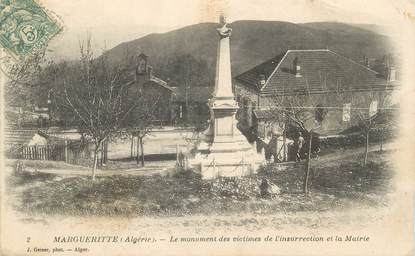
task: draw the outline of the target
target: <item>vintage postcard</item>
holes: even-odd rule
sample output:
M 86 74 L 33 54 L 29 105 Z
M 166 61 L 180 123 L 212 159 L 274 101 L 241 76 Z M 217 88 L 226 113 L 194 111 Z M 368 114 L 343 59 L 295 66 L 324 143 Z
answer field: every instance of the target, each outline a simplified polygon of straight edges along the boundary
M 0 160 L 1 196 L 0 255 L 376 255 L 414 255 L 415 155 L 415 0 L 295 0 L 291 1 L 275 0 L 122 0 L 118 1 L 84 0 L 0 0 Z

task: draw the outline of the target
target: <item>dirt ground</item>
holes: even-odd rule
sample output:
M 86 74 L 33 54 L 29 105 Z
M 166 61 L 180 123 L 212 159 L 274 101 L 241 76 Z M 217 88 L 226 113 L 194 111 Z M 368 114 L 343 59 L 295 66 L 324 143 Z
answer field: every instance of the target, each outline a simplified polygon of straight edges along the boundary
M 354 150 L 330 155 L 313 160 L 309 196 L 301 193 L 305 163 L 285 165 L 269 164 L 252 177 L 239 178 L 225 178 L 214 181 L 201 180 L 199 175 L 189 172 L 185 172 L 167 176 L 155 175 L 136 176 L 130 175 L 99 176 L 94 183 L 86 176 L 69 177 L 59 176 L 53 173 L 29 172 L 12 172 L 8 179 L 7 190 L 12 199 L 8 200 L 14 209 L 28 218 L 46 216 L 61 216 L 72 217 L 105 216 L 134 218 L 139 216 L 149 218 L 173 218 L 192 217 L 179 225 L 193 225 L 201 219 L 209 219 L 209 225 L 235 226 L 242 225 L 274 225 L 279 226 L 292 224 L 311 227 L 316 226 L 327 226 L 338 224 L 336 218 L 341 218 L 343 222 L 365 220 L 365 218 L 344 217 L 344 212 L 352 209 L 358 211 L 368 211 L 387 208 L 389 196 L 393 189 L 391 182 L 393 175 L 390 159 L 391 151 L 370 152 L 368 165 L 364 166 L 358 161 L 362 151 Z M 268 198 L 261 198 L 259 191 L 259 185 L 264 176 L 281 189 L 281 194 Z M 213 222 L 209 216 L 217 216 L 219 222 Z M 237 216 L 237 219 L 229 218 L 224 216 Z M 315 217 L 315 213 L 325 217 Z M 374 220 L 371 216 L 366 221 Z M 303 217 L 297 218 L 298 213 Z
M 166 154 L 176 154 L 176 148 L 179 147 L 179 150 L 188 151 L 193 147 L 192 137 L 196 135 L 190 130 L 182 129 L 184 130 L 171 129 L 165 128 L 167 129 L 155 129 L 148 135 L 144 139 L 144 150 L 145 154 L 149 155 Z M 111 142 L 108 147 L 108 159 L 125 159 L 131 157 L 131 138 L 120 138 L 115 141 Z M 133 147 L 133 154 L 136 155 L 137 142 L 135 139 Z

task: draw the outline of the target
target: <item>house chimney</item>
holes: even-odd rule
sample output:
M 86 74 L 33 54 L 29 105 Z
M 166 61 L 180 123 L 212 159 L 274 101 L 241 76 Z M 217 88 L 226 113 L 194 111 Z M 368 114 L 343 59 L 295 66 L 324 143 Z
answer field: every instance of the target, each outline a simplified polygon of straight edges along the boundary
M 297 63 L 296 67 L 295 72 L 296 77 L 302 77 L 301 70 L 301 66 Z
M 296 77 L 302 77 L 301 72 L 301 67 L 297 57 L 296 57 L 293 62 L 293 70 Z
M 396 81 L 396 71 L 395 67 L 391 66 L 389 70 L 389 81 Z
M 259 76 L 259 80 L 258 84 L 259 88 L 261 88 L 265 85 L 266 81 L 265 76 L 264 74 L 260 74 Z

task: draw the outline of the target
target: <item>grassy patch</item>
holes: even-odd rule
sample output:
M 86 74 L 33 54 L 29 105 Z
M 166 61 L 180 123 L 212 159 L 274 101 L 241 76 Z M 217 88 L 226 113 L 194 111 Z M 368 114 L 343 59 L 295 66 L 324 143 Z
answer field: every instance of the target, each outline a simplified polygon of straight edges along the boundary
M 27 171 L 27 165 L 25 165 L 25 162 L 21 161 L 16 161 L 12 162 L 7 163 L 13 170 L 12 174 L 7 181 L 9 186 L 14 186 L 28 184 L 39 181 L 41 182 L 45 182 L 53 179 L 57 175 L 35 171 Z
M 69 169 L 86 170 L 90 170 L 90 168 L 88 167 L 81 166 L 77 165 L 73 165 L 66 163 L 63 161 L 56 161 L 36 160 L 8 160 L 8 165 L 14 168 L 18 163 L 22 165 L 26 168 L 35 169 L 33 170 L 40 169 L 53 169 L 57 170 L 62 169 Z
M 311 176 L 309 186 L 311 190 L 311 196 L 307 202 L 317 202 L 313 207 L 317 210 L 329 209 L 333 207 L 342 208 L 354 207 L 381 206 L 386 205 L 388 199 L 387 194 L 393 189 L 390 182 L 393 176 L 389 153 L 371 152 L 369 155 L 369 160 L 366 166 L 356 160 L 357 154 L 333 161 L 327 161 L 312 160 Z M 279 169 L 275 165 L 269 166 L 258 174 L 265 176 L 280 187 L 285 192 L 290 193 L 302 190 L 304 173 L 306 168 L 304 163 L 300 164 L 294 164 L 285 168 Z M 303 206 L 308 205 L 304 201 Z
M 257 175 L 241 178 L 222 178 L 211 181 L 201 180 L 200 175 L 190 172 L 180 172 L 174 175 L 166 177 L 158 175 L 150 176 L 124 176 L 98 177 L 94 183 L 87 177 L 73 177 L 63 178 L 51 176 L 27 176 L 14 172 L 11 178 L 16 179 L 24 177 L 26 185 L 21 193 L 21 202 L 16 208 L 27 213 L 70 215 L 119 216 L 178 216 L 200 214 L 219 214 L 223 215 L 241 213 L 271 214 L 277 212 L 322 211 L 352 207 L 375 207 L 387 204 L 387 194 L 390 190 L 390 181 L 392 177 L 392 173 L 388 159 L 389 154 L 380 154 L 375 152 L 370 154 L 371 161 L 364 167 L 350 157 L 337 161 L 318 164 L 319 159 L 313 162 L 313 173 L 310 186 L 311 192 L 309 196 L 301 194 L 304 169 L 303 163 L 283 166 L 270 165 L 261 170 Z M 260 198 L 259 187 L 263 176 L 281 188 L 282 193 L 278 196 L 271 199 Z M 26 184 L 32 180 L 37 180 L 31 187 Z M 19 187 L 19 183 L 14 183 L 15 187 Z M 9 186 L 12 191 L 14 186 Z

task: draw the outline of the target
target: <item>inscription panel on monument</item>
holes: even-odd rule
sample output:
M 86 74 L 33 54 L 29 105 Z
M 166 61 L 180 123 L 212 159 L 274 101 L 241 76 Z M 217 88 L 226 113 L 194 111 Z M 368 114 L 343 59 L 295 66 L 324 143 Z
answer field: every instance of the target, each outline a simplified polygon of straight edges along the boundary
M 233 117 L 231 116 L 227 116 L 229 117 L 223 117 L 215 118 L 215 132 L 217 136 L 232 136 L 233 134 Z

